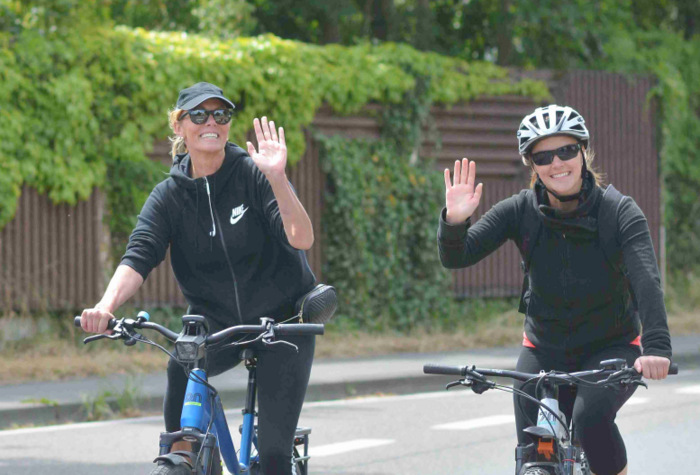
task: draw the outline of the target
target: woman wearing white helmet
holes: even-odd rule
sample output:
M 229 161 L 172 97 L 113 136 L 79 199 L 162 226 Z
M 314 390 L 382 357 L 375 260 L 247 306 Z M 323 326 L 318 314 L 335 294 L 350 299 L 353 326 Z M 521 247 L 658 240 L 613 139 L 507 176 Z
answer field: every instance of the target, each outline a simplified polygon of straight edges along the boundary
M 460 268 L 475 264 L 511 239 L 521 252 L 527 277 L 519 310 L 525 314 L 523 345 L 517 365 L 519 371 L 534 373 L 544 370 L 576 371 L 597 368 L 602 360 L 621 357 L 649 379 L 663 379 L 667 376 L 671 358 L 671 345 L 658 269 L 648 226 L 642 211 L 631 198 L 618 195 L 614 212 L 608 213 L 614 192 L 608 193 L 600 186 L 600 178 L 591 168 L 590 136 L 582 116 L 570 107 L 551 105 L 539 108 L 524 118 L 517 133 L 523 163 L 532 169 L 531 188 L 498 203 L 473 225 L 470 219 L 480 201 L 483 185 L 476 185 L 476 164 L 466 159 L 455 162 L 453 178 L 445 169 L 446 205 L 441 214 L 438 232 L 438 246 L 442 264 L 448 268 Z M 616 413 L 634 392 L 634 388 L 618 391 L 606 391 L 582 386 L 575 392 L 560 390 L 560 406 L 569 420 L 572 416 L 577 435 L 588 457 L 592 472 L 598 475 L 615 475 L 628 473 L 625 446 L 615 422 Z M 515 404 L 516 422 L 519 444 L 526 445 L 528 441 L 522 430 L 536 417 L 537 408 L 533 403 Z M 533 396 L 535 388 L 530 385 L 521 388 Z

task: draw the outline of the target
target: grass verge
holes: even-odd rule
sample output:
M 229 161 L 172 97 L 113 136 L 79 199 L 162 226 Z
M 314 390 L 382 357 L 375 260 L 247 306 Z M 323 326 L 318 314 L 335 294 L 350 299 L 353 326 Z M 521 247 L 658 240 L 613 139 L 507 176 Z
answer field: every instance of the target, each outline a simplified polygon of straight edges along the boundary
M 83 332 L 70 326 L 66 318 L 57 319 L 55 315 L 47 317 L 9 317 L 15 322 L 8 325 L 6 316 L 0 329 L 5 333 L 0 353 L 3 363 L 0 367 L 0 384 L 67 379 L 78 377 L 102 377 L 113 374 L 144 374 L 165 370 L 168 356 L 155 348 L 144 345 L 126 347 L 120 343 L 103 340 L 89 345 L 82 345 Z M 476 308 L 472 305 L 469 318 L 459 322 L 452 322 L 450 327 L 443 324 L 431 328 L 419 328 L 406 333 L 393 331 L 367 332 L 340 317 L 327 326 L 326 335 L 317 339 L 316 358 L 365 357 L 405 352 L 415 353 L 452 351 L 519 344 L 522 337 L 522 316 L 515 309 L 515 304 L 511 300 L 494 302 Z M 673 335 L 700 334 L 700 308 L 685 298 L 669 301 L 669 325 Z M 153 315 L 153 320 L 177 329 L 180 312 L 173 310 Z M 21 335 L 29 334 L 28 326 L 33 325 L 39 329 L 33 338 L 7 339 L 8 326 L 24 329 L 15 333 Z

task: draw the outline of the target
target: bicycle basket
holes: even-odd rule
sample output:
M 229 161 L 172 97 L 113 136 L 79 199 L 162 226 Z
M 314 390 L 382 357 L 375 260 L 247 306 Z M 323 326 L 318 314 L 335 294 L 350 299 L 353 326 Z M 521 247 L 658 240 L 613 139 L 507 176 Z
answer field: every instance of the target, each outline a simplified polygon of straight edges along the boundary
M 305 323 L 324 324 L 331 320 L 337 308 L 337 295 L 334 287 L 326 284 L 318 284 L 315 288 L 298 299 L 295 305 L 295 311 L 301 323 Z

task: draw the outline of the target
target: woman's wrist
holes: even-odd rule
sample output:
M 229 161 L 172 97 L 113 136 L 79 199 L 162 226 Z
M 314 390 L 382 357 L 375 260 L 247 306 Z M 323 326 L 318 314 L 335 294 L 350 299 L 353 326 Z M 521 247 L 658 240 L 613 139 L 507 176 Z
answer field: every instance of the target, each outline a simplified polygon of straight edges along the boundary
M 469 219 L 470 216 L 463 217 L 459 216 L 455 216 L 448 211 L 450 210 L 447 210 L 445 214 L 445 220 L 448 224 L 453 225 L 461 224 L 465 222 Z

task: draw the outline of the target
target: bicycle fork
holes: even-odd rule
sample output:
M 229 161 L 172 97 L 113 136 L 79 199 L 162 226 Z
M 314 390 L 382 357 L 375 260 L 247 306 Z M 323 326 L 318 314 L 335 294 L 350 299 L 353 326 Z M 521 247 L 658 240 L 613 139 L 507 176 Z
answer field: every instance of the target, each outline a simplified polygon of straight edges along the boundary
M 160 436 L 160 447 L 158 460 L 167 459 L 173 443 L 179 439 L 198 444 L 202 452 L 201 466 L 209 467 L 214 456 L 214 451 L 220 447 L 225 448 L 220 452 L 229 472 L 238 475 L 243 467 L 239 464 L 220 398 L 217 394 L 212 399 L 210 389 L 202 382 L 207 381 L 206 371 L 200 369 L 193 369 L 187 385 L 186 394 L 181 417 L 181 430 L 176 432 L 163 432 Z M 197 460 L 190 460 L 194 473 L 200 473 L 199 468 L 194 466 Z M 207 433 L 212 415 L 213 410 L 213 418 L 211 432 Z
M 253 444 L 257 445 L 254 422 L 255 418 L 255 406 L 257 385 L 256 362 L 255 358 L 250 357 L 245 359 L 245 365 L 248 370 L 248 381 L 245 405 L 242 411 L 243 417 L 243 423 L 241 429 L 241 437 L 240 462 L 243 467 L 250 467 L 251 463 L 251 451 Z M 247 356 L 245 349 L 241 356 Z
M 578 462 L 580 458 L 580 449 L 571 443 L 564 444 L 559 441 L 565 441 L 566 429 L 558 419 L 545 409 L 539 407 L 537 425 L 524 429 L 525 433 L 529 435 L 533 442 L 525 445 L 518 444 L 515 451 L 516 467 L 516 475 L 520 474 L 530 467 L 537 466 L 545 466 L 554 468 L 556 474 L 569 475 L 578 475 Z M 558 401 L 558 386 L 545 381 L 543 390 L 544 394 L 540 402 L 544 404 L 565 421 L 564 416 L 559 410 Z M 557 466 L 561 467 L 562 472 L 557 470 Z

